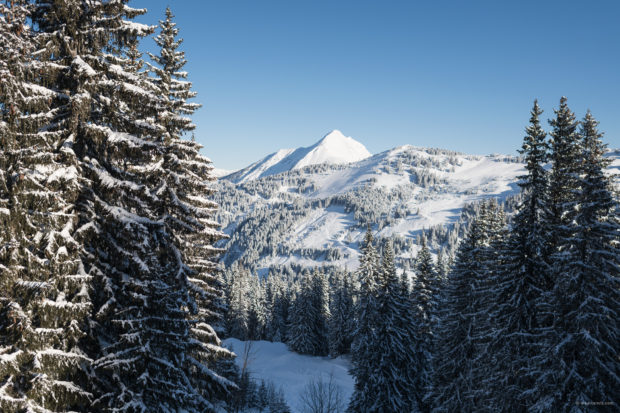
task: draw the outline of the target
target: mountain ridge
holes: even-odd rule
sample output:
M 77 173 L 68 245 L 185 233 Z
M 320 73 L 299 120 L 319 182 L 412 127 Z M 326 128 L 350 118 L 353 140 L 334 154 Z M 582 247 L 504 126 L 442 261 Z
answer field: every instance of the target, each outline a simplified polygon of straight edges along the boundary
M 494 198 L 512 208 L 519 193 L 518 178 L 526 172 L 521 157 L 506 155 L 470 155 L 454 151 L 403 145 L 351 163 L 310 165 L 237 183 L 225 178 L 217 181 L 216 201 L 221 207 L 216 218 L 230 238 L 219 245 L 226 249 L 223 259 L 227 266 L 237 262 L 261 274 L 285 266 L 308 268 L 325 265 L 353 269 L 358 265 L 359 247 L 368 224 L 376 237 L 392 239 L 397 259 L 404 268 L 411 265 L 417 251 L 416 240 L 423 233 L 427 233 L 429 246 L 433 252 L 444 251 L 445 256 L 453 256 L 459 238 L 464 235 L 476 204 L 488 198 Z M 612 148 L 606 155 L 612 161 L 608 173 L 620 173 L 620 152 Z
M 311 146 L 292 149 L 281 149 L 244 168 L 222 177 L 234 183 L 242 183 L 253 179 L 257 179 L 293 170 L 300 169 L 306 166 L 321 164 L 345 164 L 359 161 L 372 155 L 363 144 L 335 129 Z

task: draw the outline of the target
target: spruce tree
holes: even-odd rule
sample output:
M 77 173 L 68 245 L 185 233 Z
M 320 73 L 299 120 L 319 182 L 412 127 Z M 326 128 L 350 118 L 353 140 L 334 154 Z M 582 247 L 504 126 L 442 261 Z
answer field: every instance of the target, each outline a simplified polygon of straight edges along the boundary
M 573 218 L 559 234 L 557 250 L 551 259 L 557 270 L 553 293 L 554 311 L 553 339 L 550 344 L 552 349 L 549 375 L 553 378 L 553 392 L 540 394 L 535 408 L 566 411 L 587 411 L 593 403 L 605 403 L 602 408 L 610 411 L 620 404 L 617 390 L 620 386 L 620 369 L 617 357 L 620 308 L 620 257 L 618 251 L 618 241 L 620 237 L 620 226 L 618 202 L 612 191 L 612 182 L 604 171 L 609 162 L 603 157 L 607 147 L 601 142 L 602 133 L 597 130 L 598 123 L 589 111 L 583 120 L 580 132 L 582 152 L 579 156 L 577 166 L 571 165 L 570 170 L 578 171 L 578 175 L 573 177 L 579 190 L 572 196 L 574 203 L 571 212 Z
M 482 204 L 479 212 L 471 224 L 467 236 L 460 244 L 454 265 L 450 273 L 441 298 L 437 336 L 435 364 L 433 372 L 433 409 L 439 411 L 476 411 L 484 408 L 479 392 L 478 381 L 483 372 L 477 362 L 488 337 L 483 334 L 488 326 L 489 292 L 486 278 L 489 273 L 489 264 L 493 259 L 493 242 L 499 238 L 503 223 L 503 214 L 497 203 L 492 200 Z
M 360 265 L 357 273 L 360 283 L 356 306 L 356 321 L 357 327 L 354 333 L 351 354 L 353 367 L 351 372 L 355 379 L 354 391 L 348 408 L 349 412 L 366 412 L 374 402 L 374 395 L 371 390 L 371 378 L 374 373 L 372 361 L 377 355 L 372 353 L 376 350 L 372 344 L 377 342 L 376 332 L 377 318 L 377 291 L 380 273 L 379 258 L 373 243 L 373 237 L 369 226 L 361 250 Z
M 426 238 L 423 234 L 420 244 L 420 249 L 416 257 L 415 280 L 412 293 L 412 300 L 415 310 L 416 337 L 417 373 L 415 377 L 415 393 L 418 397 L 419 406 L 424 411 L 430 411 L 427 395 L 432 387 L 432 360 L 435 330 L 437 323 L 437 316 L 440 282 L 438 275 L 433 264 L 432 258 L 426 242 Z
M 440 285 L 443 285 L 447 276 L 449 272 L 449 265 L 448 258 L 446 255 L 444 248 L 439 248 L 436 259 L 435 267 L 437 272 L 437 274 L 440 280 Z
M 256 276 L 250 276 L 249 281 L 249 288 L 246 295 L 242 299 L 248 302 L 247 327 L 248 331 L 247 336 L 247 340 L 261 340 L 264 338 L 266 323 L 264 283 Z
M 275 342 L 285 342 L 287 335 L 287 322 L 290 306 L 290 292 L 284 280 L 278 275 L 271 274 L 268 279 L 271 299 L 268 315 L 269 319 L 267 329 L 268 339 Z
M 496 299 L 499 285 L 498 280 L 502 271 L 502 242 L 508 237 L 508 229 L 506 225 L 506 217 L 502 205 L 498 204 L 494 197 L 484 202 L 480 212 L 480 217 L 485 227 L 486 239 L 476 254 L 479 265 L 479 273 L 474 290 L 472 308 L 476 309 L 473 315 L 472 341 L 474 352 L 470 379 L 473 384 L 470 397 L 481 410 L 490 409 L 490 400 L 491 396 L 483 384 L 488 379 L 489 373 L 496 365 L 495 355 L 489 351 L 489 346 L 497 328 L 491 315 Z
M 190 305 L 193 323 L 190 330 L 197 343 L 192 352 L 191 361 L 197 369 L 210 365 L 214 358 L 231 357 L 231 353 L 222 348 L 217 333 L 222 333 L 224 329 L 223 323 L 224 301 L 221 292 L 222 287 L 216 257 L 221 251 L 212 245 L 224 236 L 213 218 L 217 205 L 211 199 L 214 193 L 211 161 L 199 153 L 202 146 L 193 140 L 186 139 L 186 135 L 196 128 L 190 117 L 201 105 L 187 101 L 197 95 L 191 90 L 192 84 L 187 79 L 188 74 L 183 69 L 186 63 L 185 54 L 178 49 L 183 40 L 178 38 L 178 32 L 171 9 L 167 7 L 165 18 L 159 25 L 161 32 L 155 38 L 155 43 L 160 47 L 159 55 L 149 54 L 155 64 L 149 66 L 154 75 L 154 80 L 159 92 L 158 110 L 155 121 L 163 131 L 163 153 L 151 173 L 157 172 L 161 178 L 156 191 L 162 202 L 163 210 L 159 211 L 166 223 L 177 251 L 176 258 L 179 263 L 179 271 L 176 275 L 190 289 Z M 210 397 L 216 396 L 225 397 L 227 386 L 207 375 L 191 375 L 203 378 L 194 384 Z
M 402 373 L 405 381 L 408 385 L 407 397 L 406 404 L 411 411 L 423 411 L 424 406 L 428 404 L 427 398 L 429 397 L 428 390 L 420 392 L 416 391 L 416 380 L 421 374 L 424 359 L 423 355 L 419 350 L 416 314 L 417 310 L 415 302 L 413 298 L 409 284 L 409 277 L 406 272 L 402 272 L 399 282 L 399 294 L 398 298 L 401 303 L 399 307 L 400 313 L 399 322 L 399 326 L 403 334 L 402 340 L 406 348 L 405 352 L 401 355 L 403 359 L 401 361 L 403 368 Z
M 248 270 L 236 264 L 226 270 L 225 274 L 226 276 L 226 303 L 228 310 L 226 314 L 226 335 L 243 340 L 248 340 L 248 331 L 249 303 L 248 296 L 250 293 L 250 279 L 252 276 Z
M 527 175 L 519 177 L 522 200 L 512 221 L 511 231 L 507 239 L 500 244 L 501 262 L 499 269 L 492 277 L 493 286 L 491 339 L 488 349 L 493 356 L 493 363 L 481 385 L 485 392 L 492 394 L 492 405 L 494 409 L 505 411 L 524 411 L 531 402 L 529 395 L 533 388 L 533 378 L 538 375 L 543 367 L 535 363 L 539 361 L 535 356 L 545 342 L 550 324 L 548 302 L 550 298 L 548 289 L 551 281 L 551 269 L 549 263 L 549 249 L 550 239 L 548 193 L 548 174 L 544 167 L 548 157 L 548 146 L 545 133 L 541 127 L 539 117 L 542 111 L 535 100 L 521 151 L 525 158 Z
M 369 362 L 372 367 L 372 373 L 369 378 L 368 388 L 373 396 L 372 404 L 366 405 L 362 411 L 378 412 L 395 411 L 402 411 L 413 412 L 418 411 L 417 401 L 411 402 L 411 393 L 416 392 L 415 385 L 412 380 L 420 371 L 412 371 L 415 365 L 414 358 L 415 346 L 413 338 L 409 333 L 407 326 L 413 324 L 413 320 L 405 318 L 406 297 L 401 294 L 401 286 L 394 263 L 394 253 L 389 242 L 384 248 L 381 271 L 377 288 L 377 313 L 374 340 L 368 344 L 373 349 Z
M 34 59 L 46 46 L 29 24 L 34 6 L 28 2 L 17 0 L 0 6 L 0 153 L 0 203 L 0 235 L 3 239 L 0 248 L 0 372 L 0 410 L 8 412 L 35 411 L 87 411 L 92 395 L 89 389 L 90 360 L 85 342 L 87 319 L 91 306 L 89 291 L 90 279 L 84 272 L 80 259 L 80 245 L 74 236 L 78 221 L 75 204 L 80 194 L 77 159 L 66 136 L 48 127 L 55 122 L 55 113 L 49 106 L 75 101 L 54 87 L 37 83 L 47 68 Z
M 308 354 L 318 356 L 324 356 L 328 354 L 328 336 L 327 327 L 329 320 L 329 301 L 327 281 L 324 275 L 316 268 L 311 275 L 309 274 L 304 277 L 301 287 L 293 303 L 289 319 L 287 343 L 292 350 L 302 354 Z
M 330 316 L 328 328 L 329 342 L 329 352 L 330 356 L 335 357 L 344 354 L 348 354 L 350 351 L 354 326 L 354 310 L 351 281 L 349 279 L 350 275 L 346 272 L 337 272 L 334 277 L 334 281 L 332 289 L 332 294 L 330 302 Z
M 293 301 L 291 311 L 289 315 L 287 344 L 291 350 L 303 354 L 314 355 L 316 350 L 315 331 L 314 323 L 317 319 L 316 310 L 313 305 L 312 298 L 312 279 L 308 276 L 303 278 L 301 287 Z
M 542 345 L 549 350 L 557 339 L 557 333 L 552 325 L 557 323 L 557 303 L 552 293 L 562 275 L 562 270 L 555 256 L 562 247 L 561 245 L 575 236 L 575 227 L 573 222 L 577 211 L 577 198 L 579 191 L 579 180 L 582 144 L 578 131 L 578 123 L 574 114 L 568 106 L 566 97 L 561 97 L 559 109 L 555 110 L 555 118 L 548 121 L 552 127 L 549 158 L 552 167 L 549 176 L 547 201 L 549 210 L 548 223 L 550 241 L 547 244 L 549 257 L 550 274 L 543 292 L 546 296 L 538 309 L 541 327 L 546 333 Z M 525 372 L 527 379 L 535 381 L 534 389 L 526 394 L 526 398 L 541 410 L 549 409 L 558 386 L 558 379 L 553 373 L 559 360 L 546 352 L 538 352 L 530 362 L 531 366 Z
M 315 269 L 312 276 L 312 283 L 311 298 L 315 316 L 313 324 L 314 330 L 315 349 L 314 354 L 320 356 L 325 356 L 329 354 L 328 326 L 330 318 L 329 293 L 329 286 L 327 278 L 323 272 Z
M 37 53 L 37 65 L 46 75 L 38 78 L 43 86 L 60 92 L 58 100 L 52 100 L 52 119 L 48 122 L 46 133 L 60 141 L 55 147 L 73 151 L 77 159 L 80 185 L 75 204 L 78 218 L 76 224 L 66 231 L 83 246 L 79 251 L 81 279 L 92 284 L 92 288 L 79 289 L 92 294 L 93 318 L 87 325 L 90 334 L 86 353 L 92 355 L 95 374 L 89 381 L 95 394 L 93 408 L 103 410 L 155 411 L 166 410 L 208 411 L 217 408 L 208 396 L 210 389 L 198 388 L 198 383 L 216 382 L 220 389 L 229 384 L 194 357 L 200 347 L 215 360 L 222 351 L 192 339 L 191 329 L 195 325 L 187 311 L 195 302 L 190 294 L 190 282 L 176 233 L 168 218 L 174 208 L 165 189 L 165 179 L 156 171 L 170 149 L 164 131 L 156 120 L 163 102 L 158 86 L 139 70 L 140 63 L 135 51 L 138 40 L 153 29 L 130 20 L 146 11 L 129 8 L 124 1 L 109 2 L 95 1 L 85 3 L 39 1 L 33 15 L 38 43 L 45 46 Z M 196 210 L 187 213 L 188 221 L 196 218 Z M 87 299 L 83 293 L 70 297 Z
M 551 136 L 551 150 L 549 160 L 553 163 L 549 178 L 549 216 L 552 233 L 552 243 L 548 246 L 552 249 L 557 248 L 560 238 L 570 238 L 572 234 L 569 223 L 574 219 L 576 200 L 578 189 L 578 178 L 581 153 L 583 149 L 577 128 L 578 124 L 574 114 L 568 107 L 566 97 L 561 97 L 559 109 L 555 110 L 556 117 L 549 122 L 552 127 Z

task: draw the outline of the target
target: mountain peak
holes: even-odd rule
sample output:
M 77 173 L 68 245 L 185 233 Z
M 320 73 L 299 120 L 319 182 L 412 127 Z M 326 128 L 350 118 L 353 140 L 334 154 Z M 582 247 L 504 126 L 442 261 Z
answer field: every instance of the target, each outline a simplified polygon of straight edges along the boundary
M 329 141 L 340 140 L 351 139 L 353 138 L 347 137 L 339 130 L 338 129 L 334 129 L 323 137 L 319 142 L 324 142 Z
M 312 146 L 293 149 L 281 150 L 268 156 L 261 160 L 229 176 L 230 180 L 237 183 L 283 172 L 302 168 L 306 166 L 325 163 L 332 164 L 342 164 L 356 162 L 368 158 L 371 154 L 364 145 L 352 138 L 346 136 L 338 130 L 332 130 Z
M 295 165 L 295 170 L 309 165 L 325 163 L 335 164 L 356 162 L 371 156 L 371 154 L 364 145 L 352 138 L 346 136 L 340 131 L 335 129 L 326 135 L 318 142 L 315 145 L 305 148 L 305 152 Z

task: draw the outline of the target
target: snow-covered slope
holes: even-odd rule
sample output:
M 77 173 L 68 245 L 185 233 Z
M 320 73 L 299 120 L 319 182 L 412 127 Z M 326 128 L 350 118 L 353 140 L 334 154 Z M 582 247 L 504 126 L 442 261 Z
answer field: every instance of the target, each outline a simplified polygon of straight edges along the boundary
M 509 202 L 519 191 L 517 176 L 525 174 L 524 166 L 518 157 L 499 155 L 469 155 L 440 149 L 422 148 L 405 145 L 347 164 L 329 165 L 314 165 L 253 179 L 247 175 L 239 184 L 230 176 L 219 182 L 218 202 L 221 207 L 217 217 L 231 238 L 222 245 L 227 251 L 223 258 L 227 266 L 237 261 L 262 274 L 270 268 L 285 266 L 310 268 L 327 264 L 353 270 L 358 265 L 359 247 L 367 225 L 371 225 L 376 237 L 393 238 L 400 267 L 412 264 L 417 250 L 416 239 L 424 230 L 429 236 L 429 245 L 436 251 L 442 247 L 448 254 L 453 253 L 458 238 L 464 234 L 473 204 L 490 197 Z M 609 171 L 617 174 L 620 170 L 620 153 L 615 149 L 606 155 L 612 160 Z
M 302 168 L 306 166 L 320 164 L 344 164 L 358 161 L 367 158 L 371 155 L 364 145 L 349 137 L 344 136 L 340 131 L 334 130 L 323 137 L 320 141 L 309 147 L 293 149 L 283 149 L 271 154 L 249 166 L 225 177 L 232 182 L 239 183 Z
M 233 338 L 224 340 L 224 345 L 230 347 L 238 355 L 236 362 L 242 369 L 244 361 L 241 356 L 244 352 L 244 346 L 251 344 L 250 356 L 248 362 L 248 368 L 253 378 L 273 382 L 276 387 L 283 390 L 287 403 L 291 408 L 293 412 L 302 412 L 302 407 L 300 401 L 300 396 L 309 381 L 322 378 L 326 382 L 332 374 L 334 384 L 339 385 L 345 406 L 347 405 L 353 390 L 353 378 L 349 375 L 350 363 L 346 357 L 331 358 L 327 357 L 315 357 L 297 354 L 288 350 L 285 344 L 277 342 L 259 341 L 244 342 Z

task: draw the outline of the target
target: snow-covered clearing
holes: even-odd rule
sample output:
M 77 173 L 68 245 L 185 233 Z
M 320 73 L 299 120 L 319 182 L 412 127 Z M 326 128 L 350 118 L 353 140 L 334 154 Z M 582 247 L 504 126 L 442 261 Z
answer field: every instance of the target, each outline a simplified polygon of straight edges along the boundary
M 301 412 L 300 395 L 310 381 L 323 377 L 324 381 L 329 381 L 329 376 L 333 375 L 334 382 L 339 386 L 346 404 L 352 394 L 354 382 L 352 377 L 349 373 L 350 361 L 343 357 L 332 358 L 328 357 L 317 357 L 302 355 L 289 351 L 284 343 L 263 341 L 242 341 L 234 338 L 224 339 L 224 345 L 231 348 L 237 355 L 236 363 L 241 368 L 244 362 L 243 357 L 245 344 L 252 344 L 248 364 L 252 377 L 258 380 L 269 380 L 278 388 L 283 390 L 287 402 L 293 412 Z

